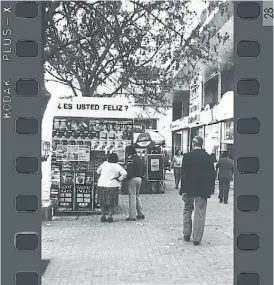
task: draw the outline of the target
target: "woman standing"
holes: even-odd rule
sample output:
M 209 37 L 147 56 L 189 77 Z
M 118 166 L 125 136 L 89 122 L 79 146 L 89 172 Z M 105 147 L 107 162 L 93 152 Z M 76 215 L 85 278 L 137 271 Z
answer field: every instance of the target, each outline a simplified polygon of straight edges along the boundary
M 98 168 L 97 172 L 100 176 L 98 182 L 98 201 L 101 207 L 102 214 L 101 218 L 101 222 L 113 222 L 114 207 L 119 205 L 118 204 L 119 190 L 121 181 L 126 178 L 127 174 L 126 170 L 118 163 L 118 155 L 115 153 L 111 153 L 108 158 L 108 161 L 106 161 Z M 107 220 L 106 213 L 108 209 L 109 216 Z
M 175 186 L 176 189 L 180 188 L 179 187 L 179 185 L 181 177 L 181 169 L 183 156 L 181 151 L 179 150 L 178 149 L 175 153 L 175 155 L 171 163 L 171 168 L 175 169 L 174 170 Z

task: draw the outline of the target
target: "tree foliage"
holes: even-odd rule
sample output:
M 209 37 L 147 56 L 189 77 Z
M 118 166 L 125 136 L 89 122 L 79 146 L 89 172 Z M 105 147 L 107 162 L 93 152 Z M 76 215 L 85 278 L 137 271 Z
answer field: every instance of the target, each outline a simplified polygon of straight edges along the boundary
M 193 26 L 197 16 L 195 11 L 191 9 L 191 1 L 148 1 L 129 0 L 125 1 L 92 1 L 88 2 L 80 1 L 61 1 L 47 2 L 45 8 L 45 71 L 50 74 L 51 79 L 70 87 L 75 96 L 111 96 L 118 94 L 133 95 L 136 101 L 142 104 L 162 105 L 167 103 L 165 94 L 172 89 L 174 75 L 183 68 L 180 80 L 182 84 L 189 84 L 192 78 L 197 75 L 197 68 L 200 63 L 208 64 L 216 59 L 220 46 L 226 42 L 227 36 L 220 36 L 214 27 L 205 28 L 200 32 L 200 26 Z M 208 9 L 213 9 L 217 7 L 222 10 L 225 15 L 229 14 L 229 5 L 220 1 L 210 5 Z M 219 37 L 218 43 L 213 46 L 209 43 L 213 35 Z

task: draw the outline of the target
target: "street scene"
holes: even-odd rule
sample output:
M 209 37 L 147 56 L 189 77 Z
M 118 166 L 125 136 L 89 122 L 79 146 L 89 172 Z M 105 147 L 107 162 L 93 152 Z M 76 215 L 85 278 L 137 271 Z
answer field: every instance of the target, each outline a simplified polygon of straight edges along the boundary
M 42 168 L 42 238 L 43 284 L 83 285 L 100 284 L 171 284 L 194 285 L 233 285 L 234 125 L 233 98 L 233 3 L 228 1 L 124 1 L 48 1 L 44 3 L 45 33 L 44 75 L 45 83 L 43 90 L 46 99 L 43 112 L 41 152 Z

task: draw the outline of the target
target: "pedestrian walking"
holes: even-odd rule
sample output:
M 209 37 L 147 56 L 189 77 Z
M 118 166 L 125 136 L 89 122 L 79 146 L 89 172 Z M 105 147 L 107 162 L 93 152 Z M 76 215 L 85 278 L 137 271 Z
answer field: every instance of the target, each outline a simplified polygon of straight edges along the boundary
M 142 178 L 144 174 L 144 164 L 143 159 L 138 156 L 134 147 L 135 146 L 128 146 L 126 149 L 128 155 L 127 164 L 128 191 L 129 197 L 129 217 L 125 220 L 130 221 L 136 221 L 136 219 L 144 219 L 145 217 L 142 207 L 142 205 L 140 197 L 140 190 L 142 182 Z
M 100 176 L 98 180 L 98 201 L 100 205 L 102 213 L 101 222 L 113 222 L 114 206 L 118 206 L 119 190 L 121 185 L 121 181 L 126 178 L 127 174 L 126 170 L 118 163 L 118 155 L 115 153 L 111 153 L 108 158 L 108 160 L 101 164 L 97 171 Z M 107 211 L 109 216 L 107 220 L 106 216 Z
M 175 153 L 175 155 L 171 163 L 171 168 L 173 168 L 175 181 L 175 188 L 177 189 L 179 188 L 179 184 L 181 179 L 181 169 L 183 157 L 182 152 L 179 150 L 178 149 Z
M 163 152 L 164 160 L 164 179 L 165 181 L 165 177 L 169 162 L 169 156 L 166 149 L 165 148 Z
M 215 153 L 211 153 L 211 155 L 210 155 L 212 158 L 214 164 L 215 174 L 215 180 L 216 182 L 217 172 L 216 168 L 217 162 L 216 154 Z M 214 187 L 213 194 L 215 194 L 215 189 Z
M 193 150 L 190 152 L 184 155 L 182 166 L 182 171 L 181 188 L 180 193 L 184 202 L 183 221 L 183 233 L 185 241 L 190 241 L 191 233 L 193 237 L 193 245 L 199 245 L 203 236 L 206 216 L 207 200 L 211 195 L 215 186 L 215 170 L 211 156 L 202 150 L 203 140 L 201 136 L 195 136 L 192 142 Z M 193 223 L 192 222 L 192 213 L 194 209 L 194 214 Z M 192 223 L 194 228 L 192 230 Z
M 230 183 L 233 179 L 234 169 L 234 164 L 233 160 L 229 158 L 229 155 L 227 151 L 223 151 L 223 157 L 220 159 L 216 165 L 216 170 L 218 170 L 219 191 L 219 195 L 218 197 L 221 203 L 227 204 L 228 202 L 229 191 L 230 187 Z

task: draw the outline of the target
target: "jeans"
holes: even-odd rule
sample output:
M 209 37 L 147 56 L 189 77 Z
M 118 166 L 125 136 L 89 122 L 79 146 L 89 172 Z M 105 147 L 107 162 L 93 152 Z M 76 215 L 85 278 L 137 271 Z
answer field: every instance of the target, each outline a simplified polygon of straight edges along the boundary
M 182 197 L 185 204 L 184 206 L 183 217 L 183 235 L 186 236 L 191 236 L 192 232 L 193 234 L 193 241 L 195 242 L 199 242 L 201 241 L 203 236 L 206 216 L 207 200 L 206 198 L 198 197 L 189 197 L 185 194 L 184 193 Z M 192 213 L 194 209 L 193 226 L 192 223 Z
M 129 202 L 129 218 L 132 219 L 136 219 L 136 216 L 142 216 L 144 215 L 142 207 L 142 205 L 139 193 L 140 191 L 142 180 L 142 179 L 138 177 L 133 177 L 135 178 L 131 178 L 128 182 L 128 186 Z

